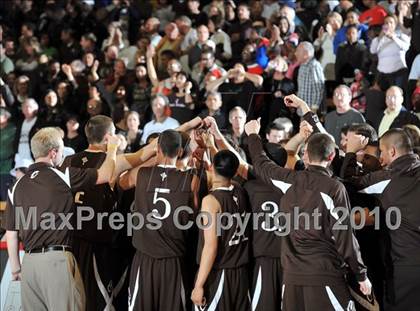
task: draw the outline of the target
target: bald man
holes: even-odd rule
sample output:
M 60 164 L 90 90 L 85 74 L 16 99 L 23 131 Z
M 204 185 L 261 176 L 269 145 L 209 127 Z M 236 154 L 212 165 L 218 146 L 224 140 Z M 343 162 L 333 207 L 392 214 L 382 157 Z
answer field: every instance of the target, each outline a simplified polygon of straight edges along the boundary
M 418 310 L 420 303 L 420 210 L 418 202 L 420 198 L 420 161 L 418 155 L 414 154 L 410 139 L 402 129 L 390 129 L 380 138 L 380 156 L 382 164 L 386 169 L 374 172 L 359 178 L 355 178 L 357 167 L 356 153 L 364 148 L 367 143 L 367 139 L 361 135 L 353 135 L 347 138 L 347 153 L 343 162 L 342 177 L 353 183 L 360 192 L 378 196 L 386 217 L 386 230 L 390 239 L 390 245 L 386 252 L 391 261 L 386 262 L 386 276 L 385 309 L 393 311 L 399 310 L 410 311 Z M 376 214 L 375 217 L 385 216 Z
M 386 93 L 386 103 L 387 107 L 384 112 L 384 114 L 380 123 L 378 131 L 378 135 L 381 137 L 386 131 L 392 128 L 401 128 L 407 124 L 413 124 L 420 128 L 420 121 L 418 117 L 413 113 L 407 111 L 403 105 L 404 97 L 403 91 L 400 87 L 396 86 L 391 86 Z

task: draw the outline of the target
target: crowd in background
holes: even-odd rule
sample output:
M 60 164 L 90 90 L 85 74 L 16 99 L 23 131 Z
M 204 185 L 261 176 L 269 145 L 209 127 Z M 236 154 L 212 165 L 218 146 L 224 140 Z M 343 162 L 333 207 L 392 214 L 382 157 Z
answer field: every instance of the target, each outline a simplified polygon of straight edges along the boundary
M 1 139 L 0 164 L 2 201 L 16 173 L 33 161 L 29 141 L 40 128 L 51 126 L 61 128 L 67 155 L 84 150 L 87 146 L 83 128 L 88 118 L 101 114 L 111 116 L 123 143 L 120 152 L 134 152 L 140 149 L 152 134 L 175 128 L 198 115 L 203 118 L 212 115 L 227 139 L 244 159 L 248 159 L 244 126 L 245 120 L 260 117 L 268 142 L 284 143 L 298 130 L 302 111 L 286 106 L 283 100 L 285 95 L 296 94 L 310 105 L 310 109 L 318 114 L 326 129 L 335 139 L 338 146 L 344 147 L 346 130 L 351 124 L 367 122 L 377 130 L 380 136 L 390 128 L 402 127 L 408 124 L 419 126 L 420 100 L 420 1 L 332 0 L 327 1 L 301 0 L 198 1 L 194 0 L 154 1 L 132 0 L 13 0 L 0 2 L 0 39 Z

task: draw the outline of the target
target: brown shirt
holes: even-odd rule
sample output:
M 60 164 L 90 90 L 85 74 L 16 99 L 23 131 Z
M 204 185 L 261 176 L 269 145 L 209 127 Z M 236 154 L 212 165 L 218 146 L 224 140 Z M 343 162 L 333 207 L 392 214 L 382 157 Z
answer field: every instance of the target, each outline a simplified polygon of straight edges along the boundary
M 93 208 L 95 213 L 92 220 L 83 222 L 79 231 L 76 227 L 74 233 L 79 238 L 92 242 L 101 243 L 111 243 L 112 239 L 112 231 L 109 225 L 109 216 L 103 217 L 102 220 L 102 228 L 98 229 L 98 220 L 97 213 L 106 213 L 110 214 L 115 210 L 117 201 L 116 195 L 108 183 L 103 183 L 105 184 L 88 186 L 84 187 L 75 193 L 75 203 L 76 207 L 89 207 Z M 70 156 L 66 157 L 60 169 L 63 170 L 67 167 L 88 168 L 92 168 L 99 169 L 105 160 L 106 156 L 106 152 L 95 152 L 83 151 Z
M 72 234 L 65 222 L 63 222 L 63 217 L 75 212 L 72 191 L 77 191 L 87 186 L 89 187 L 95 184 L 97 179 L 97 169 L 89 169 L 67 168 L 63 173 L 49 164 L 40 162 L 32 164 L 25 175 L 15 183 L 9 194 L 5 214 L 5 230 L 19 231 L 19 235 L 23 243 L 25 250 L 29 250 L 45 246 L 58 245 L 70 245 Z M 30 216 L 32 213 L 32 218 L 29 223 L 29 229 L 23 226 L 22 218 L 28 220 Z M 65 228 L 60 228 L 63 224 Z M 58 216 L 61 212 L 62 216 Z

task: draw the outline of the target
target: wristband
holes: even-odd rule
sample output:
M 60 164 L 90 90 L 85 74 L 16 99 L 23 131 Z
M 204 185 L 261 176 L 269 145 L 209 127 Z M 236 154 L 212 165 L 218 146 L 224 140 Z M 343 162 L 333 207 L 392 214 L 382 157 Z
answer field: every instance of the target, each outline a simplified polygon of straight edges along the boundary
M 107 148 L 108 150 L 113 148 L 118 149 L 118 144 L 107 144 Z

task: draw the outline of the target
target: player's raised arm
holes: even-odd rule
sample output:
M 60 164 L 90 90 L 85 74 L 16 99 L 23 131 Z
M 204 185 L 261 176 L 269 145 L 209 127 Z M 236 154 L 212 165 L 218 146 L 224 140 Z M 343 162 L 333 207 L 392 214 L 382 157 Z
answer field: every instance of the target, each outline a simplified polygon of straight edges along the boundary
M 220 150 L 228 150 L 235 154 L 239 161 L 239 165 L 238 169 L 237 174 L 246 180 L 248 178 L 248 174 L 249 164 L 245 161 L 243 159 L 233 147 L 229 143 L 221 133 L 214 118 L 212 117 L 205 117 L 204 122 L 209 129 L 211 134 L 212 134 L 217 145 L 217 148 L 213 149 L 214 153 Z
M 101 184 L 110 182 L 114 172 L 116 160 L 116 153 L 120 142 L 119 138 L 115 135 L 110 135 L 108 134 L 106 138 L 107 140 L 107 152 L 105 160 L 97 172 L 98 174 L 96 184 Z
M 189 121 L 182 124 L 177 128 L 175 129 L 179 132 L 187 132 L 198 127 L 202 124 L 202 119 L 199 117 L 195 117 L 195 118 Z
M 260 119 L 256 120 L 252 120 L 245 124 L 245 131 L 248 136 L 248 144 L 254 170 L 259 177 L 266 183 L 271 185 L 274 179 L 283 182 L 293 182 L 295 172 L 289 169 L 286 169 L 277 165 L 273 161 L 268 158 L 264 151 L 260 136 L 258 134 L 260 130 Z
M 134 153 L 130 153 L 122 154 L 117 156 L 113 179 L 118 177 L 121 173 L 125 171 L 136 167 L 142 164 L 147 161 L 151 158 L 156 154 L 157 144 L 157 139 L 154 139 L 152 142 Z

